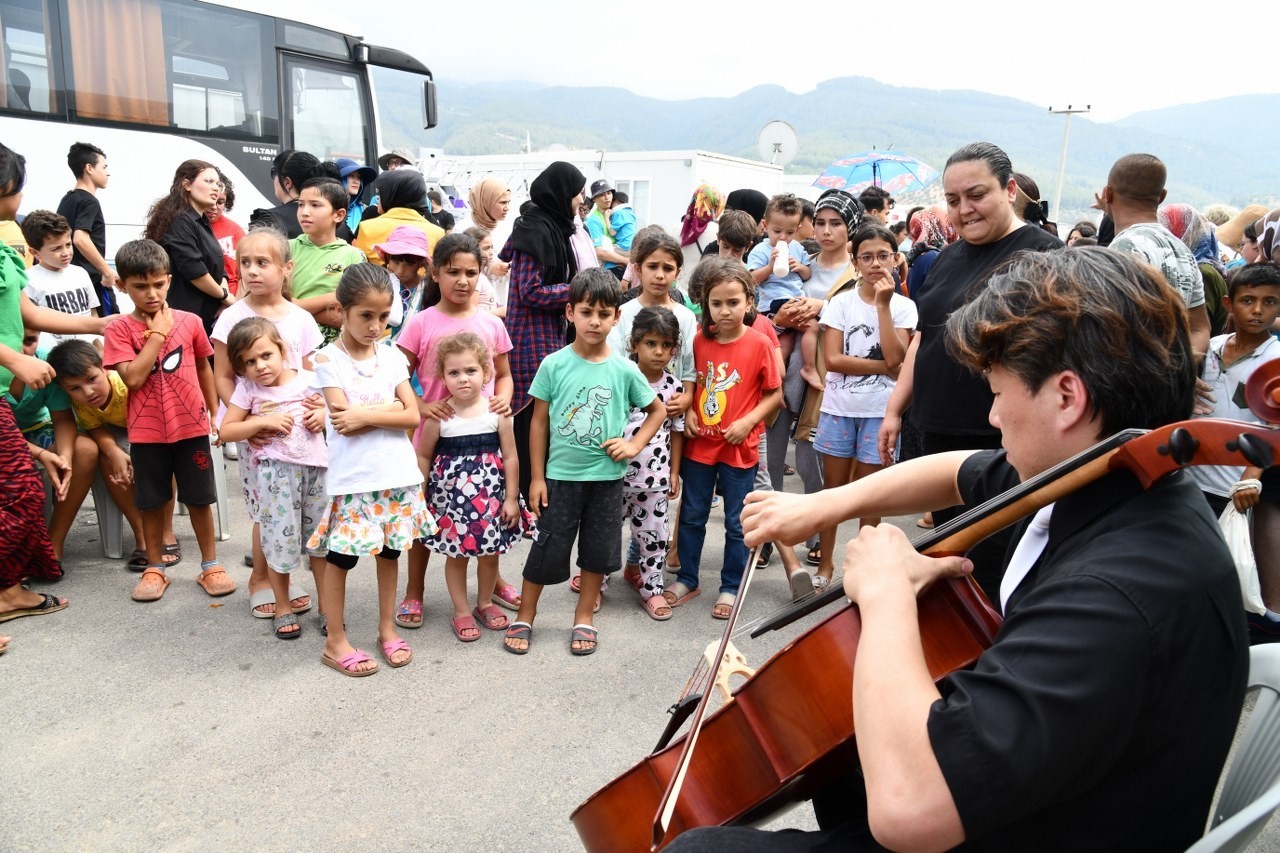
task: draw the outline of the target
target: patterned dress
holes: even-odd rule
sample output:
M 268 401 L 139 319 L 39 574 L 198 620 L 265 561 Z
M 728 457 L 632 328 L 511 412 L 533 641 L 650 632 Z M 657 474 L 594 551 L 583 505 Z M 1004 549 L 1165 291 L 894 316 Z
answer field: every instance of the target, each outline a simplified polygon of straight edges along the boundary
M 45 496 L 42 478 L 36 469 L 26 444 L 17 426 L 9 404 L 0 399 L 0 469 L 4 474 L 0 479 L 0 589 L 5 589 L 28 577 L 40 580 L 54 580 L 62 576 L 62 570 L 54 556 L 43 514 Z
M 454 417 L 442 422 L 428 483 L 428 502 L 438 524 L 438 532 L 423 540 L 428 549 L 447 556 L 468 557 L 501 554 L 511 549 L 526 531 L 533 532 L 534 520 L 521 501 L 520 518 L 516 526 L 509 528 L 502 523 L 501 510 L 506 495 L 503 463 L 500 453 L 497 414 L 487 413 L 475 418 Z

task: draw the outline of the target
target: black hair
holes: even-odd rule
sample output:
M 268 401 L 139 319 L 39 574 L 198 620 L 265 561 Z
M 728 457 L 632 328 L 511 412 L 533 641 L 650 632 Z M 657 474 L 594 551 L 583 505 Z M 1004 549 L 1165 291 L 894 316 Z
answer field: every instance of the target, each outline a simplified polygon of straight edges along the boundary
M 816 212 L 815 203 L 807 199 L 800 199 L 801 215 L 801 221 L 807 219 L 813 222 Z
M 456 219 L 452 213 L 444 210 L 440 210 L 434 214 L 436 220 L 436 224 L 449 233 L 456 225 Z
M 642 246 L 633 243 L 632 261 L 638 269 L 649 256 L 659 251 L 667 252 L 674 260 L 677 270 L 681 269 L 683 265 L 683 252 L 678 241 L 672 236 L 664 232 L 649 234 Z
M 1011 161 L 1007 153 L 997 146 L 988 142 L 974 142 L 962 147 L 954 152 L 947 160 L 943 171 L 959 163 L 978 161 L 983 161 L 1002 187 L 1007 186 L 1012 177 L 1013 169 Z
M 67 159 L 68 166 L 77 180 L 83 177 L 85 169 L 96 164 L 99 157 L 105 158 L 105 153 L 99 148 L 89 143 L 77 142 L 72 144 L 68 152 Z
M 873 185 L 865 188 L 858 197 L 858 199 L 866 210 L 871 211 L 879 211 L 887 209 L 891 198 L 890 193 L 885 190 L 881 187 Z
M 633 361 L 637 360 L 635 344 L 647 334 L 653 334 L 665 340 L 671 341 L 677 351 L 681 344 L 681 339 L 679 321 L 670 309 L 663 307 L 644 307 L 633 317 L 630 338 L 627 342 L 629 356 Z
M 881 240 L 885 242 L 895 251 L 898 243 L 893 234 L 887 227 L 876 222 L 864 222 L 853 234 L 850 238 L 851 248 L 851 255 L 856 258 L 860 244 L 872 240 Z
M 431 257 L 431 270 L 442 269 L 456 255 L 460 253 L 471 254 L 479 266 L 483 265 L 482 255 L 478 241 L 464 232 L 446 235 L 437 241 Z M 424 284 L 421 306 L 422 310 L 431 307 L 441 302 L 442 295 L 438 284 L 429 273 Z
M 0 143 L 0 198 L 10 197 L 22 191 L 25 184 L 26 172 L 26 162 L 24 157 Z
M 756 285 L 746 267 L 739 261 L 717 256 L 706 256 L 696 265 L 688 287 L 691 292 L 696 289 L 701 310 L 700 327 L 705 337 L 715 339 L 714 323 L 709 305 L 709 293 L 715 286 L 726 281 L 734 281 L 742 284 L 747 304 L 747 311 L 744 317 L 744 325 L 750 329 L 755 320 Z
M 1092 222 L 1088 220 L 1082 220 L 1075 223 L 1068 232 L 1068 238 L 1072 232 L 1078 232 L 1082 238 L 1091 238 L 1096 237 L 1098 230 L 1097 226 Z
M 156 273 L 168 274 L 170 269 L 168 254 L 161 245 L 151 239 L 140 239 L 127 242 L 118 249 L 115 257 L 116 271 L 122 283 L 131 278 L 143 278 Z
M 58 380 L 85 377 L 92 368 L 103 368 L 102 358 L 97 349 L 87 341 L 75 338 L 70 338 L 59 343 L 48 353 L 46 361 L 54 370 Z
M 326 176 L 311 177 L 303 182 L 299 191 L 307 189 L 315 189 L 326 202 L 336 211 L 344 211 L 347 207 L 350 197 L 344 185 L 336 179 Z
M 625 204 L 629 204 L 629 196 L 625 192 L 614 190 L 613 197 L 611 203 L 614 206 Z
M 368 293 L 373 292 L 395 298 L 395 288 L 392 283 L 390 275 L 382 266 L 367 262 L 361 262 L 347 266 L 342 274 L 334 296 L 344 311 L 356 304 Z
M 590 305 L 595 304 L 616 309 L 621 305 L 621 293 L 618 280 L 613 274 L 599 267 L 593 267 L 577 272 L 570 283 L 568 305 L 571 308 L 581 303 Z
M 327 177 L 327 172 L 319 159 L 307 152 L 288 149 L 279 153 L 273 161 L 272 174 L 279 178 L 281 186 L 297 194 L 308 179 L 316 177 Z
M 31 249 L 37 252 L 41 251 L 47 239 L 70 233 L 72 229 L 66 218 L 59 214 L 48 210 L 36 210 L 26 215 L 20 227 L 24 238 Z
M 1249 287 L 1270 286 L 1280 287 L 1280 267 L 1272 262 L 1260 261 L 1234 269 L 1228 280 L 1228 297 L 1233 300 L 1238 290 Z
M 229 212 L 233 209 L 236 197 L 233 183 L 230 178 L 225 175 L 221 169 L 215 167 L 222 185 L 221 199 L 222 199 L 224 212 Z

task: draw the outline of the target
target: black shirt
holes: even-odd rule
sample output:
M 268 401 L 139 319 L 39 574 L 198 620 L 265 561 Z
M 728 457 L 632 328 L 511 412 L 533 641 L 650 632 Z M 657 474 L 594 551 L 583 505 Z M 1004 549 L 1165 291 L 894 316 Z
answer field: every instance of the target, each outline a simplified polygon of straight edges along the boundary
M 211 332 L 217 312 L 222 303 L 222 298 L 209 295 L 195 287 L 191 282 L 205 274 L 210 275 L 215 282 L 223 282 L 225 278 L 224 254 L 207 218 L 189 207 L 177 216 L 160 242 L 168 254 L 172 279 L 167 300 L 170 307 L 196 314 L 202 320 L 207 334 Z
M 1053 511 L 1046 550 L 1009 600 L 1006 617 L 994 643 L 971 669 L 945 677 L 927 722 L 931 743 L 958 809 L 967 837 L 964 850 L 1184 850 L 1202 834 L 1217 781 L 1237 727 L 1249 667 L 1243 607 L 1233 565 L 1213 518 L 1189 474 L 1174 472 L 1145 491 L 1128 472 L 1115 472 L 1059 501 Z M 973 506 L 1017 484 L 1018 477 L 999 450 L 975 454 L 963 465 L 958 480 L 967 505 Z
M 95 195 L 79 188 L 75 188 L 66 193 L 58 205 L 57 213 L 67 219 L 73 232 L 78 231 L 87 232 L 93 245 L 101 256 L 106 257 L 106 242 L 105 221 L 100 204 Z M 101 282 L 101 273 L 75 247 L 73 255 L 72 263 L 85 269 L 96 288 Z
M 921 339 L 914 364 L 911 418 L 913 425 L 922 431 L 956 435 L 998 435 L 998 431 L 989 424 L 988 417 L 993 398 L 985 379 L 954 361 L 945 348 L 945 326 L 950 315 L 961 306 L 997 267 L 1021 250 L 1044 251 L 1063 247 L 1060 240 L 1037 227 L 1026 225 L 993 244 L 974 245 L 961 241 L 948 246 L 939 253 L 922 286 L 923 295 L 917 302 Z

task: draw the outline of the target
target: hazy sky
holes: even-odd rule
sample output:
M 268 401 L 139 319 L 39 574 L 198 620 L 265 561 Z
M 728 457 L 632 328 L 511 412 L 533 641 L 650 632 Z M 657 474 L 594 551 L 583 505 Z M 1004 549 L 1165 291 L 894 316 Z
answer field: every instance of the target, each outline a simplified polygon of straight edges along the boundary
M 938 89 L 970 89 L 1019 98 L 1046 108 L 1092 104 L 1092 120 L 1110 121 L 1138 111 L 1241 94 L 1277 92 L 1276 78 L 1260 66 L 1211 59 L 1212 46 L 1227 47 L 1233 36 L 1214 21 L 1209 7 L 1176 1 L 1155 5 L 1134 0 L 1032 4 L 1007 0 L 911 0 L 876 3 L 764 3 L 756 0 L 722 3 L 675 0 L 582 3 L 563 0 L 434 0 L 428 3 L 405 0 L 311 0 L 348 22 L 369 41 L 405 50 L 427 63 L 437 78 L 465 82 L 519 80 L 562 85 L 616 85 L 642 95 L 666 99 L 733 95 L 759 84 L 778 84 L 797 94 L 812 90 L 817 82 L 839 76 L 868 76 L 892 85 Z

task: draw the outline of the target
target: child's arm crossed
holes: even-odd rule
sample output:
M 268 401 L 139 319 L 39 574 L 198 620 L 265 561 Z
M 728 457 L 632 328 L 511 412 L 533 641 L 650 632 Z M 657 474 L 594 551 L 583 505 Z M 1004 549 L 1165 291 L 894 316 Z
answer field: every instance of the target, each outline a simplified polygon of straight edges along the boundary
M 603 441 L 601 446 L 613 460 L 618 461 L 632 458 L 644 448 L 658 431 L 662 422 L 667 416 L 666 408 L 659 396 L 655 395 L 652 401 L 643 408 L 647 415 L 646 419 L 630 441 L 620 436 Z
M 223 442 L 240 442 L 261 434 L 269 435 L 287 435 L 293 429 L 293 417 L 286 412 L 279 412 L 268 415 L 253 415 L 247 410 L 232 403 L 228 403 L 219 433 Z

